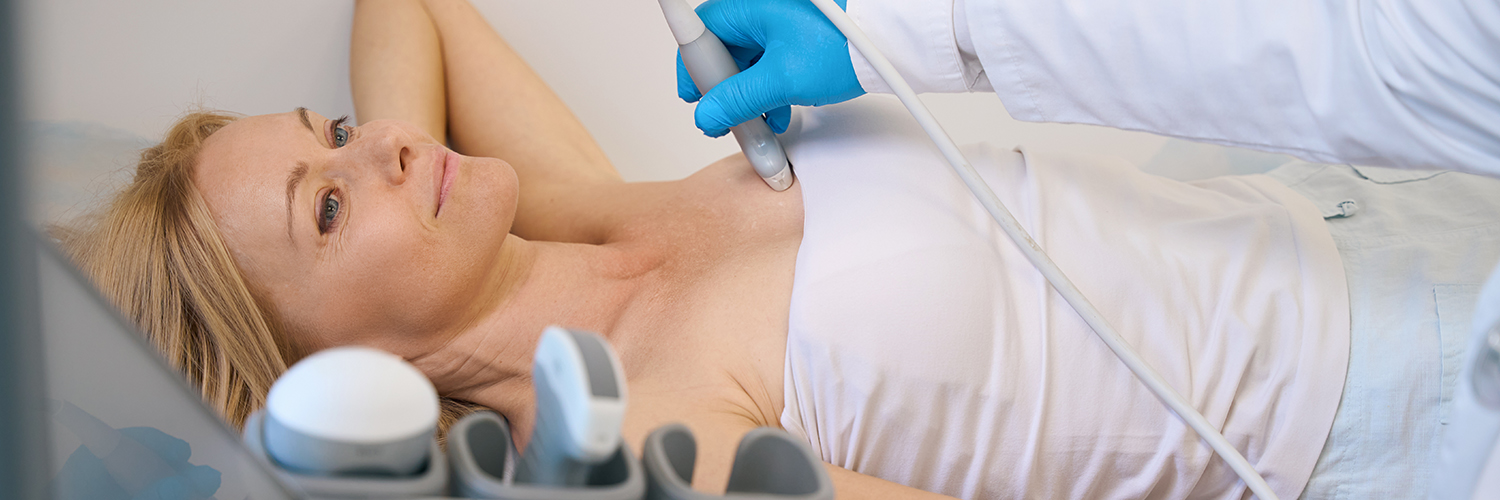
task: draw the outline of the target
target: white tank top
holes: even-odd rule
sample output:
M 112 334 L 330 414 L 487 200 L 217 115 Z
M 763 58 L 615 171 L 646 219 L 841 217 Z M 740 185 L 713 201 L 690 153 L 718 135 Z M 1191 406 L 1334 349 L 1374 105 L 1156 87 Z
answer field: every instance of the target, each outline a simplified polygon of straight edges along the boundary
M 806 216 L 792 294 L 781 425 L 808 441 L 826 463 L 922 489 L 965 498 L 1240 498 L 1249 494 L 1231 470 L 1133 376 L 1018 252 L 895 101 L 870 97 L 851 103 L 801 111 L 784 141 L 802 187 Z M 1282 498 L 1297 498 L 1313 470 L 1340 400 L 1349 350 L 1348 294 L 1340 257 L 1317 209 L 1297 194 L 1266 176 L 1229 177 L 1186 183 L 1145 174 L 1118 158 L 1008 151 L 981 144 L 964 148 L 976 168 L 1032 235 L 1140 354 L 1240 449 Z

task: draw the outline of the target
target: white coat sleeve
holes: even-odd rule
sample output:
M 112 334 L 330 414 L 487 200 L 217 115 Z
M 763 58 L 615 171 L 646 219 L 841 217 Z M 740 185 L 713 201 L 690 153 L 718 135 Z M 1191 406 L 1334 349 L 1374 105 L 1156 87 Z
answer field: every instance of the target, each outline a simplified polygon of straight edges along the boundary
M 895 0 L 849 0 L 848 12 L 920 92 L 995 91 L 1014 118 L 1030 121 L 1085 123 L 1146 131 L 1193 140 L 1286 153 L 1316 162 L 1453 169 L 1500 176 L 1500 1 L 1480 0 L 957 0 Z M 851 48 L 856 71 L 867 92 L 890 92 L 864 59 Z

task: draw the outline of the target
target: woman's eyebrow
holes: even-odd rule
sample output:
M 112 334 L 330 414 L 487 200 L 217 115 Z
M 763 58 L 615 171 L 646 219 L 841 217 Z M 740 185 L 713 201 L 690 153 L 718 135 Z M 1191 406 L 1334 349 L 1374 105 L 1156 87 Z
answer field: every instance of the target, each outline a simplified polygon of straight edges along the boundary
M 298 166 L 292 170 L 288 177 L 286 186 L 287 204 L 287 223 L 289 240 L 295 245 L 296 241 L 294 236 L 293 225 L 293 203 L 297 186 L 306 176 L 308 172 L 308 166 L 304 163 L 298 161 Z
M 307 108 L 303 107 L 297 107 L 295 110 L 299 117 L 301 122 L 308 130 L 316 135 L 317 133 L 316 129 L 311 125 Z
M 293 169 L 287 179 L 286 187 L 288 236 L 295 247 L 296 241 L 294 236 L 293 221 L 293 205 L 297 186 L 306 176 L 308 172 L 308 166 L 300 161 L 297 167 Z M 295 110 L 302 124 L 311 132 L 317 135 L 316 129 L 311 125 L 307 108 L 298 106 Z

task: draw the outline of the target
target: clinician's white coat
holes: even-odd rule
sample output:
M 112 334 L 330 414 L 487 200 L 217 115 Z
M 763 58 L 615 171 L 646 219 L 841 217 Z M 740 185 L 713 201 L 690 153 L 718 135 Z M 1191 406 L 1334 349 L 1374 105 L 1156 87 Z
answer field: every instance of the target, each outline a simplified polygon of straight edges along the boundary
M 1253 0 L 1204 2 L 1193 0 L 849 0 L 848 12 L 919 92 L 995 91 L 1015 119 L 1105 125 L 1219 144 L 1286 153 L 1316 162 L 1462 170 L 1500 176 L 1500 29 L 1500 2 L 1487 0 Z M 863 88 L 872 92 L 890 92 L 857 51 L 850 50 Z

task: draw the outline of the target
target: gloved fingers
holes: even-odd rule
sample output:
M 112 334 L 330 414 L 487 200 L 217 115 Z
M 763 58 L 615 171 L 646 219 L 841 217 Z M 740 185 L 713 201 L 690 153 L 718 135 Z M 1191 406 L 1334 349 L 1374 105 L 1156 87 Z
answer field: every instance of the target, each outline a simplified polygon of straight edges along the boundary
M 696 85 L 687 71 L 681 57 L 679 50 L 676 60 L 677 90 L 680 98 L 688 103 L 697 102 L 701 97 Z
M 192 488 L 180 476 L 171 476 L 162 479 L 152 484 L 133 496 L 133 500 L 194 500 L 202 497 L 196 495 Z
M 190 445 L 185 441 L 167 434 L 160 430 L 150 427 L 130 427 L 119 429 L 120 433 L 140 443 L 158 454 L 162 459 L 175 468 L 187 463 L 191 455 Z
M 685 67 L 679 50 L 676 57 L 677 82 L 679 98 L 689 103 L 696 102 L 701 98 L 701 94 Z M 755 49 L 732 46 L 725 46 L 734 59 L 741 72 L 759 61 L 764 52 Z
M 202 497 L 208 497 L 216 493 L 221 485 L 222 481 L 221 473 L 214 468 L 204 465 L 195 465 L 181 472 L 180 476 L 186 479 L 187 482 L 198 495 Z
M 759 47 L 744 47 L 733 45 L 726 45 L 725 47 L 735 61 L 739 70 L 744 71 L 757 62 L 765 52 Z
M 765 47 L 766 41 L 760 17 L 766 6 L 763 1 L 729 0 L 710 0 L 698 6 L 695 10 L 704 23 L 707 29 L 713 32 L 725 45 L 761 50 Z
M 79 446 L 66 460 L 64 465 L 53 479 L 51 485 L 53 497 L 58 500 L 129 500 L 130 496 L 116 481 L 100 459 L 83 446 Z
M 134 496 L 132 500 L 193 500 L 209 498 L 215 494 L 221 485 L 221 474 L 211 467 L 202 465 L 188 467 L 182 474 L 164 478 L 152 484 Z
M 790 117 L 790 106 L 783 106 L 778 108 L 773 109 L 766 113 L 766 119 L 769 126 L 774 133 L 779 134 L 784 133 L 789 125 Z
M 763 62 L 725 80 L 707 92 L 700 101 L 695 111 L 695 125 L 711 137 L 718 137 L 727 133 L 729 128 L 761 115 L 775 108 L 790 105 L 785 100 L 784 79 L 778 77 L 777 65 Z

